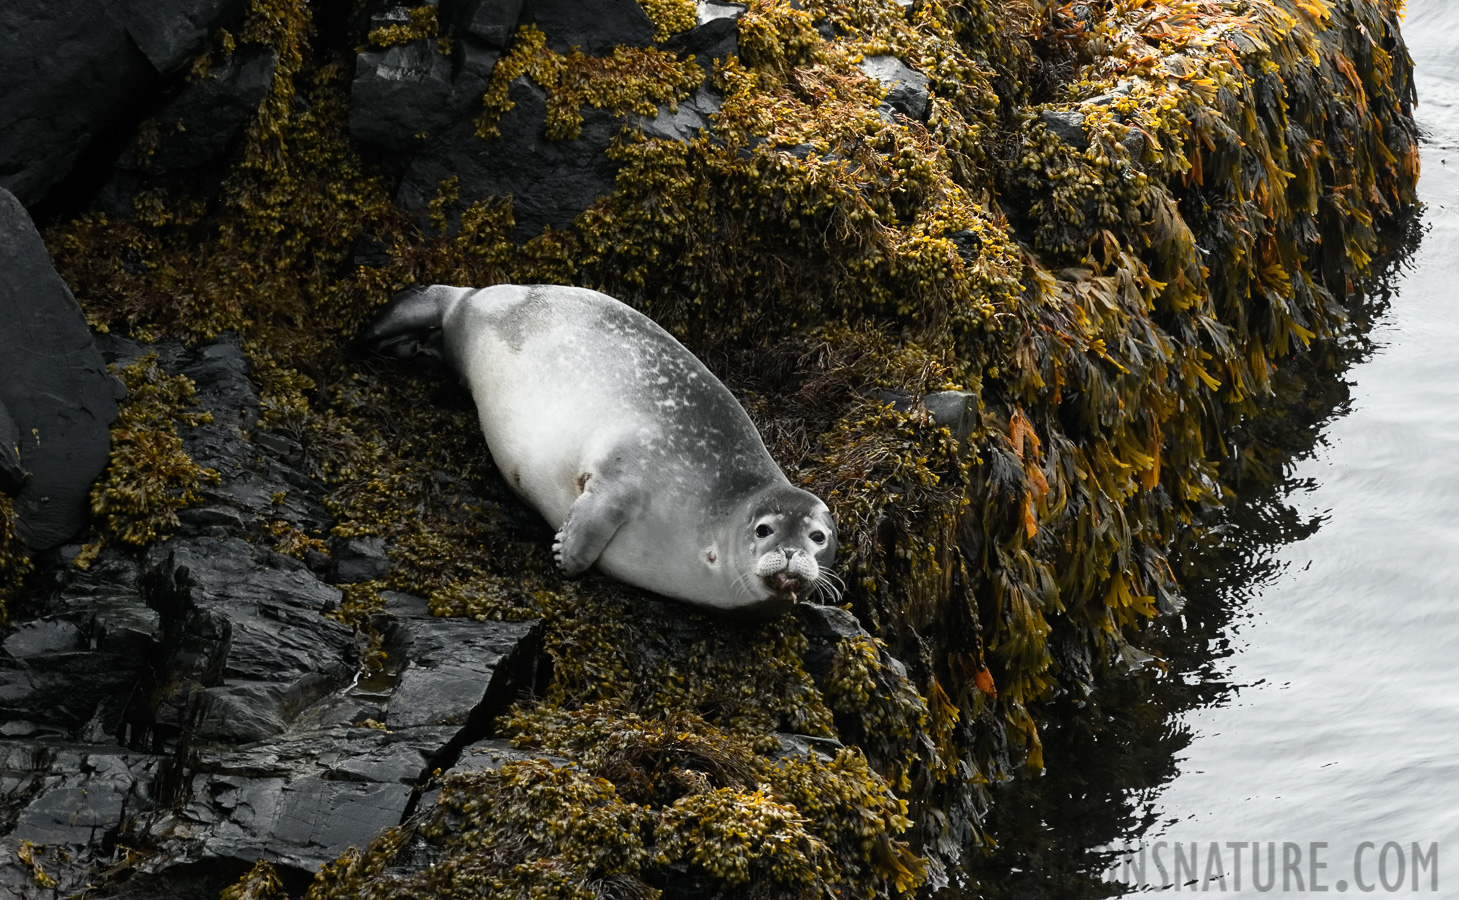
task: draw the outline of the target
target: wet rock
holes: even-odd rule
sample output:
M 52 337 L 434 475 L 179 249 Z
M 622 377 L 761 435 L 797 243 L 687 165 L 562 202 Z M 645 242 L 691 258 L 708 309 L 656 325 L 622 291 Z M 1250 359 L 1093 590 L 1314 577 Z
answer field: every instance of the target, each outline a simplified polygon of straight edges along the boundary
M 1109 105 L 1132 94 L 1134 85 L 1129 81 L 1122 81 L 1114 88 L 1107 92 L 1095 96 L 1084 102 L 1093 105 Z
M 42 619 L 22 624 L 13 629 L 0 643 L 0 650 L 13 659 L 24 659 L 49 654 L 81 650 L 85 643 L 80 629 L 73 623 L 63 620 L 52 620 Z
M 833 759 L 845 746 L 837 739 L 780 732 L 776 736 L 781 746 L 779 756 L 783 759 L 815 757 L 824 762 Z
M 139 101 L 160 84 L 159 75 L 171 74 L 202 50 L 213 29 L 240 16 L 244 0 L 127 0 L 121 3 L 89 0 L 60 4 L 39 0 L 9 0 L 0 6 L 0 126 L 0 186 L 10 190 L 28 207 L 40 203 L 72 170 L 84 153 L 107 138 L 108 131 L 123 119 L 137 115 Z
M 383 49 L 361 52 L 356 59 L 356 72 L 351 89 L 350 132 L 359 141 L 393 151 L 410 150 L 449 127 L 472 104 L 463 88 L 459 97 L 450 62 L 440 50 L 439 41 L 423 38 Z M 487 74 L 495 61 L 494 54 L 473 61 Z M 480 92 L 474 96 L 475 105 L 480 106 Z
M 559 767 L 572 765 L 572 761 L 563 757 L 527 748 L 515 748 L 506 740 L 491 738 L 474 742 L 462 749 L 458 758 L 445 774 L 468 774 L 482 772 L 496 772 L 509 763 L 542 760 Z M 423 792 L 416 806 L 418 810 L 428 810 L 437 803 L 442 790 L 438 785 Z
M 13 497 L 21 491 L 27 475 L 21 463 L 19 446 L 20 432 L 4 403 L 0 401 L 0 492 Z
M 159 634 L 154 613 L 147 609 L 136 587 L 137 566 L 116 551 L 104 551 L 85 572 L 61 561 L 58 570 L 41 569 L 32 583 L 33 593 L 12 611 L 13 623 L 0 632 L 0 732 L 10 736 L 50 735 L 93 742 L 121 740 L 126 708 L 137 690 Z
M 305 707 L 349 683 L 359 665 L 359 645 L 353 630 L 322 615 L 322 610 L 338 606 L 339 591 L 322 583 L 300 561 L 254 549 L 239 539 L 201 538 L 168 542 L 160 548 L 165 555 L 144 577 L 148 603 L 160 613 L 164 639 L 170 650 L 148 692 L 152 728 L 164 739 L 186 731 L 198 738 L 239 742 L 266 738 L 281 732 Z
M 469 745 L 462 750 L 460 756 L 447 774 L 456 774 L 500 770 L 506 763 L 539 760 L 544 760 L 558 767 L 569 765 L 571 761 L 563 757 L 532 750 L 513 747 L 509 741 L 498 739 L 486 739 Z
M 456 212 L 469 203 L 492 197 L 512 197 L 516 225 L 514 239 L 524 240 L 540 233 L 545 225 L 564 229 L 599 197 L 612 192 L 618 166 L 604 154 L 621 128 L 621 120 L 606 111 L 584 107 L 582 131 L 576 140 L 550 140 L 545 136 L 546 92 L 529 79 L 521 76 L 509 86 L 509 99 L 516 105 L 501 116 L 498 126 L 501 136 L 487 141 L 475 136 L 475 116 L 456 123 L 439 141 L 430 141 L 410 163 L 398 191 L 398 202 L 423 220 L 443 181 L 453 176 L 458 178 L 459 201 Z
M 701 87 L 694 95 L 679 104 L 676 110 L 672 110 L 666 105 L 659 108 L 657 116 L 653 119 L 640 117 L 639 124 L 646 136 L 659 139 L 674 140 L 687 143 L 695 139 L 700 131 L 710 127 L 710 117 L 720 111 L 722 104 L 721 96 Z
M 0 851 L 0 895 L 22 899 L 72 895 L 83 890 L 111 860 L 113 844 L 128 821 L 146 814 L 153 808 L 152 787 L 162 763 L 159 757 L 113 748 L 67 749 L 48 742 L 0 740 Z M 53 888 L 38 884 L 34 870 L 19 859 L 18 852 L 23 841 L 36 846 L 32 858 L 58 884 Z
M 278 58 L 274 48 L 245 45 L 212 68 L 205 77 L 186 86 L 157 116 L 157 141 L 155 147 L 142 151 L 135 146 L 118 161 L 118 167 L 154 175 L 200 167 L 221 160 L 253 115 L 270 88 Z
M 702 26 L 711 22 L 725 20 L 725 19 L 736 20 L 747 11 L 748 4 L 715 2 L 711 0 L 697 0 L 696 9 L 697 23 Z
M 80 530 L 88 517 L 90 484 L 105 466 L 110 448 L 109 424 L 116 418 L 119 383 L 108 373 L 77 302 L 52 265 L 40 237 L 20 203 L 8 191 L 0 190 L 0 322 L 7 323 L 0 331 L 0 399 L 19 435 L 19 465 L 28 473 L 15 502 L 19 534 L 33 549 L 46 549 L 62 543 Z
M 484 710 L 501 709 L 516 683 L 514 672 L 536 650 L 538 622 L 478 622 L 467 619 L 414 619 L 402 619 L 389 644 L 410 662 L 400 676 L 399 685 L 391 697 L 385 724 L 392 729 L 447 724 L 489 727 L 489 722 L 471 721 Z
M 386 553 L 383 539 L 376 537 L 339 538 L 331 542 L 331 551 L 334 562 L 334 576 L 336 583 L 346 584 L 381 579 L 388 572 L 390 564 Z
M 546 35 L 548 46 L 561 53 L 576 48 L 589 55 L 600 56 L 608 55 L 618 45 L 647 46 L 653 42 L 654 26 L 637 0 L 525 0 L 521 18 L 523 23 L 536 25 Z
M 919 121 L 926 119 L 930 105 L 929 81 L 926 76 L 912 69 L 896 57 L 888 55 L 866 57 L 858 66 L 862 72 L 881 83 L 887 90 L 886 103 L 910 118 Z
M 979 398 L 976 393 L 963 391 L 942 391 L 926 394 L 923 398 L 923 403 L 936 423 L 947 428 L 954 438 L 965 442 L 977 424 Z
M 706 80 L 711 73 L 714 62 L 738 54 L 738 18 L 746 11 L 744 7 L 716 4 L 701 4 L 699 10 L 699 25 L 669 38 L 664 44 L 665 48 L 676 52 L 683 56 L 692 55 L 705 71 Z
M 1066 143 L 1078 149 L 1086 149 L 1089 145 L 1084 129 L 1085 115 L 1073 110 L 1042 110 L 1039 115 L 1049 131 Z
M 456 728 L 421 728 L 392 733 L 366 727 L 337 725 L 318 729 L 294 730 L 278 738 L 229 750 L 205 751 L 195 757 L 182 806 L 152 830 L 167 835 L 170 856 L 192 859 L 226 858 L 249 862 L 261 858 L 311 871 L 336 857 L 350 846 L 363 847 L 383 830 L 401 823 L 411 802 L 415 785 L 428 775 L 440 750 L 456 735 Z
M 182 509 L 178 514 L 181 525 L 195 532 L 205 532 L 219 527 L 237 533 L 246 532 L 253 519 L 245 520 L 244 515 L 234 508 L 227 506 L 215 506 L 209 505 Z
M 241 16 L 246 6 L 246 0 L 126 0 L 121 6 L 127 32 L 159 74 L 167 74 L 176 70 L 202 50 L 213 29 L 222 23 L 234 21 Z
M 0 186 L 11 191 L 26 205 L 36 204 L 69 173 L 84 150 L 125 113 L 129 100 L 155 81 L 154 68 L 127 32 L 120 4 L 81 2 L 62 5 L 44 0 L 9 0 L 0 6 L 0 114 Z
M 273 455 L 282 461 L 296 465 L 303 459 L 303 448 L 299 443 L 285 436 L 268 432 L 258 432 L 253 435 L 253 442 L 261 449 Z
M 853 614 L 838 607 L 801 603 L 793 608 L 800 628 L 809 645 L 803 657 L 803 663 L 808 674 L 820 685 L 829 677 L 837 646 L 844 640 L 857 637 L 870 637 Z M 877 682 L 877 692 L 887 697 L 907 688 L 906 667 L 883 649 L 880 653 L 880 662 L 884 671 L 873 672 L 873 680 Z
M 236 334 L 230 332 L 219 336 L 216 341 L 180 358 L 178 371 L 193 382 L 197 390 L 197 405 L 212 414 L 212 421 L 188 430 L 185 436 L 188 452 L 203 465 L 228 468 L 237 461 L 249 458 L 248 448 L 237 439 L 252 431 L 259 418 L 259 394 L 249 376 L 249 365 Z
M 506 49 L 520 17 L 524 0 L 442 0 L 439 14 L 449 34 L 454 37 L 470 37 L 490 48 L 501 50 Z
M 300 470 L 309 464 L 307 450 L 290 436 L 255 433 L 259 397 L 236 337 L 229 335 L 195 350 L 167 341 L 145 346 L 110 335 L 102 341 L 106 357 L 122 365 L 154 352 L 162 369 L 194 380 L 198 406 L 213 413 L 213 422 L 181 430 L 186 451 L 223 475 L 202 505 L 183 511 L 180 530 L 140 560 L 108 546 L 85 571 L 70 564 L 81 548 L 70 544 L 41 556 L 31 591 L 0 633 L 0 896 L 54 898 L 16 854 L 22 840 L 49 842 L 33 857 L 64 894 L 82 891 L 109 865 L 117 842 L 141 850 L 135 872 L 108 886 L 109 896 L 153 900 L 215 894 L 257 859 L 271 860 L 300 885 L 321 865 L 408 817 L 430 772 L 453 765 L 462 747 L 489 735 L 494 719 L 534 681 L 541 623 L 490 623 L 434 619 L 420 597 L 387 592 L 375 625 L 386 638 L 388 669 L 360 673 L 362 637 L 324 614 L 341 596 L 304 563 L 242 540 L 242 533 L 258 534 L 258 510 L 327 532 L 321 485 Z M 378 538 L 336 541 L 332 574 L 358 579 L 381 571 L 387 549 Z
M 802 660 L 808 672 L 818 683 L 826 678 L 829 674 L 834 651 L 841 640 L 865 633 L 860 624 L 852 614 L 838 607 L 809 604 L 797 604 L 793 610 L 801 630 L 810 644 Z

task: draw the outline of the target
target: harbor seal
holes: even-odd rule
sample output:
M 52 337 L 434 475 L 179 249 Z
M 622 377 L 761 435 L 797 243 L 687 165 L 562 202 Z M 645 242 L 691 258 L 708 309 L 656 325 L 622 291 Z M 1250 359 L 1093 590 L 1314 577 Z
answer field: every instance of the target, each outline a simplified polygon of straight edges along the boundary
M 750 418 L 726 387 L 688 350 L 649 318 L 606 294 L 576 287 L 503 285 L 481 289 L 436 285 L 401 291 L 361 336 L 362 342 L 392 356 L 433 356 L 451 368 L 472 394 L 492 457 L 509 485 L 557 530 L 553 550 L 562 572 L 573 577 L 592 567 L 618 580 L 701 607 L 756 618 L 776 615 L 815 592 L 835 596 L 827 570 L 837 550 L 836 530 L 827 506 L 814 495 L 791 484 L 769 454 Z

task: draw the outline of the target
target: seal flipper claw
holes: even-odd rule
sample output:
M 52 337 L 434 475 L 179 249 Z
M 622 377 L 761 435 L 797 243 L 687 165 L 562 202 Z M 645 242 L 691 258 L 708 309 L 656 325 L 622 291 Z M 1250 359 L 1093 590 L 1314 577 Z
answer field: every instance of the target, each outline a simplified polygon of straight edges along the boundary
M 595 563 L 619 528 L 628 520 L 632 511 L 626 503 L 616 502 L 612 494 L 593 490 L 585 490 L 574 502 L 553 543 L 554 557 L 564 575 L 571 577 L 582 574 Z

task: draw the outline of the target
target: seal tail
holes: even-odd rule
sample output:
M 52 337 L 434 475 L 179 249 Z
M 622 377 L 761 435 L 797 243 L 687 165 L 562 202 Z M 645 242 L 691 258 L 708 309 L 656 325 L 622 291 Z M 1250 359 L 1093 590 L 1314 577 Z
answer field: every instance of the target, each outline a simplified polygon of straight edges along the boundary
M 353 343 L 356 352 L 373 352 L 394 358 L 421 360 L 433 366 L 448 366 L 442 332 L 443 320 L 455 301 L 471 290 L 447 285 L 432 285 L 410 288 L 398 292 L 369 325 L 363 329 Z

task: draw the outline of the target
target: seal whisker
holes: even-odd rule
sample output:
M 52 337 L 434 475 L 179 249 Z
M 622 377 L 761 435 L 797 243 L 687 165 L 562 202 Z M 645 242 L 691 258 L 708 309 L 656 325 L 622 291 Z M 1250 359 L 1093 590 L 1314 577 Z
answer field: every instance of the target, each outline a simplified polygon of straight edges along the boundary
M 753 593 L 749 587 L 749 579 L 755 576 L 753 572 L 742 572 L 733 579 L 732 586 L 738 595 L 748 599 L 753 599 Z

